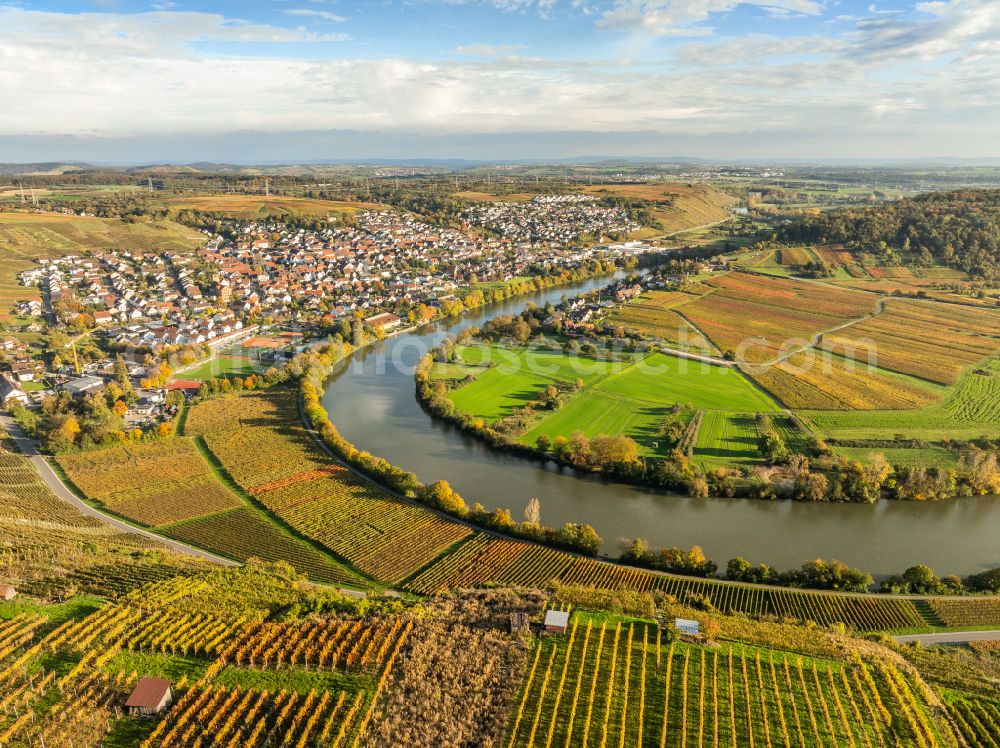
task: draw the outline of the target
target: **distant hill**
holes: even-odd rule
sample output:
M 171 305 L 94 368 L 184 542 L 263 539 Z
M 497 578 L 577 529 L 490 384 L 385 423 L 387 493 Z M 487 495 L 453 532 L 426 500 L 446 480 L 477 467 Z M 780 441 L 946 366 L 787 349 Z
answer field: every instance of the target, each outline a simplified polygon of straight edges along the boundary
M 0 163 L 0 175 L 49 176 L 84 171 L 94 166 L 81 162 L 40 162 L 19 164 L 7 163 Z

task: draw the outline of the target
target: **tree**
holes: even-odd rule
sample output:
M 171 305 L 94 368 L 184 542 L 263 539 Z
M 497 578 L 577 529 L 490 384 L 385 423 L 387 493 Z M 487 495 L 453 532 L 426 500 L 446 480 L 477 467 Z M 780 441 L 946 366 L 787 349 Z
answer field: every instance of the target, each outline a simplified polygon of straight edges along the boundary
M 536 448 L 543 452 L 548 452 L 551 446 L 551 441 L 549 437 L 544 434 L 540 434 L 536 440 Z
M 619 542 L 621 549 L 620 559 L 629 563 L 643 563 L 652 560 L 652 553 L 649 543 L 645 539 L 636 537 L 635 539 L 621 538 Z
M 825 499 L 828 486 L 828 480 L 824 475 L 811 473 L 801 473 L 796 476 L 793 492 L 794 496 L 797 500 L 812 502 L 819 502 Z
M 80 423 L 74 415 L 67 415 L 61 421 L 58 426 L 49 431 L 47 438 L 47 447 L 51 452 L 56 453 L 62 452 L 72 448 L 75 444 L 77 438 L 81 431 Z
M 737 557 L 729 560 L 726 570 L 726 578 L 730 580 L 739 581 L 745 581 L 749 580 L 752 569 L 751 563 L 741 557 Z
M 540 500 L 534 496 L 529 501 L 524 510 L 524 517 L 526 522 L 531 525 L 538 526 L 540 525 L 541 515 L 541 509 Z
M 115 380 L 123 391 L 132 391 L 132 384 L 124 358 L 120 353 L 116 357 L 113 368 L 113 375 Z
M 697 498 L 707 498 L 709 494 L 709 488 L 707 480 L 703 476 L 698 476 L 693 478 L 688 485 L 688 492 L 689 496 Z
M 609 467 L 619 464 L 632 462 L 638 459 L 638 446 L 635 441 L 624 435 L 613 436 L 605 435 L 597 435 L 590 443 L 590 462 L 597 467 Z
M 578 466 L 584 466 L 589 463 L 590 453 L 590 445 L 589 441 L 582 431 L 576 431 L 571 435 L 567 450 L 568 456 L 571 463 Z
M 452 514 L 463 514 L 467 508 L 461 496 L 451 488 L 450 484 L 444 480 L 438 480 L 425 488 L 422 494 L 423 501 L 433 507 Z
M 596 555 L 604 543 L 593 527 L 587 524 L 566 523 L 556 534 L 555 541 L 566 547 L 588 555 Z
M 941 586 L 941 582 L 929 566 L 923 564 L 919 564 L 904 570 L 902 577 L 908 587 L 909 592 L 917 594 L 932 594 L 940 591 Z

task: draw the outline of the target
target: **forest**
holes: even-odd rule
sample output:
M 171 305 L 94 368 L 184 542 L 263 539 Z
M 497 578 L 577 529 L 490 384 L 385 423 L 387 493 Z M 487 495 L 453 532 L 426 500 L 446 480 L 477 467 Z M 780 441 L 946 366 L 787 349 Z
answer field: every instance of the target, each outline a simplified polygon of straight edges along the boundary
M 900 264 L 930 265 L 938 263 L 961 269 L 978 279 L 993 280 L 1000 278 L 1000 190 L 965 190 L 959 191 L 930 193 L 870 207 L 844 209 L 816 214 L 791 223 L 782 229 L 781 237 L 786 240 L 845 244 L 848 248 L 873 252 L 887 259 L 896 258 Z

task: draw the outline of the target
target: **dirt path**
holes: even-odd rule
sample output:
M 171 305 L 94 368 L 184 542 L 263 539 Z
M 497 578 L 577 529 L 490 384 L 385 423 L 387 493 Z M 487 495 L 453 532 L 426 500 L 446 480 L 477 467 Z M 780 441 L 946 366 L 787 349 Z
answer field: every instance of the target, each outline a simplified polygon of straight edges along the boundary
M 978 631 L 961 631 L 926 634 L 904 635 L 892 637 L 898 642 L 905 643 L 919 642 L 923 644 L 935 644 L 964 643 L 972 641 L 993 641 L 1000 640 L 1000 630 L 980 630 Z

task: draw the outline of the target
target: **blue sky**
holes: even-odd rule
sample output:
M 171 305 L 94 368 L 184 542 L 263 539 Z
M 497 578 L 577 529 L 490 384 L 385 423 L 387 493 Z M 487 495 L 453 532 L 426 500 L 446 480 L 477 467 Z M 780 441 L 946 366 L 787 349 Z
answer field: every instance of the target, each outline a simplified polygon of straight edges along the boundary
M 394 0 L 271 0 L 245 3 L 174 0 L 31 1 L 0 4 L 0 161 L 70 159 L 111 161 L 190 160 L 270 161 L 369 158 L 564 158 L 576 155 L 693 156 L 716 158 L 843 158 L 998 157 L 1000 148 L 1000 0 L 964 0 L 871 3 L 852 0 Z

